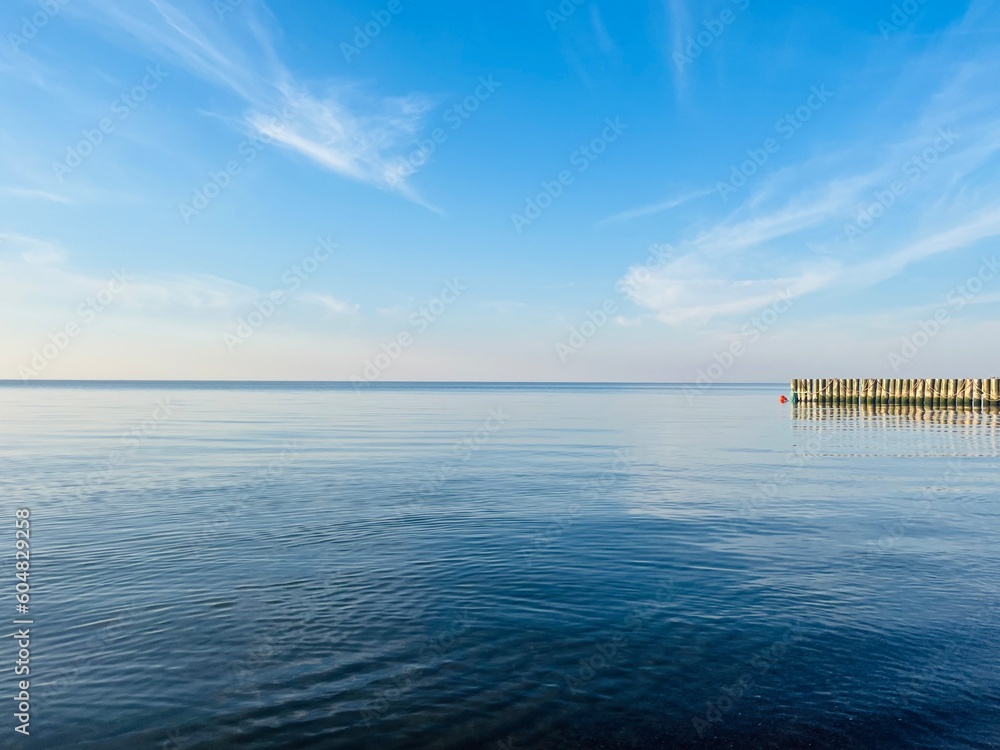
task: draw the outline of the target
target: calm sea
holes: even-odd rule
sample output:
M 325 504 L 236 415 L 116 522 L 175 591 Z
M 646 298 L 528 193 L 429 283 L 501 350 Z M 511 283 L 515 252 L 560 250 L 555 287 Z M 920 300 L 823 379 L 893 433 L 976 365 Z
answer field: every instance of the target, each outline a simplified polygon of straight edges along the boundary
M 782 386 L 738 386 L 691 390 L 682 386 L 381 384 L 360 391 L 337 384 L 9 383 L 0 385 L 0 473 L 7 616 L 14 619 L 14 509 L 31 512 L 31 738 L 14 735 L 13 640 L 3 650 L 2 747 L 63 748 L 479 748 L 1000 748 L 1000 415 L 962 412 L 806 410 L 777 403 Z

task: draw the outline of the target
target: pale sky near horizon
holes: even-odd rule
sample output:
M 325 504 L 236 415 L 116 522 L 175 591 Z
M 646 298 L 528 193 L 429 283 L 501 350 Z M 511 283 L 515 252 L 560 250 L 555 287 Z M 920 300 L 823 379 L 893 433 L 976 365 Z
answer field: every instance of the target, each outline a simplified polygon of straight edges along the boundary
M 1000 4 L 988 2 L 765 2 L 758 0 L 611 2 L 522 0 L 498 5 L 400 0 L 297 3 L 250 0 L 14 0 L 0 9 L 0 154 L 0 379 L 475 380 L 782 382 L 790 377 L 986 377 L 1000 374 L 1000 96 Z

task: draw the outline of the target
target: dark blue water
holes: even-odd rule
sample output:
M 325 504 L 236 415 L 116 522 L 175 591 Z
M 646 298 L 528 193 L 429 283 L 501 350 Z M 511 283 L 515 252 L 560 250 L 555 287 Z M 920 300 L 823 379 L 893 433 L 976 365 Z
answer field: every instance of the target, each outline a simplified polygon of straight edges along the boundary
M 0 384 L 0 455 L 5 576 L 13 582 L 14 509 L 31 509 L 31 739 L 13 734 L 13 700 L 0 727 L 3 747 L 66 748 L 970 748 L 1000 748 L 1000 415 L 906 409 L 870 412 L 781 407 L 778 385 L 689 390 L 682 386 L 382 385 L 365 388 L 311 384 Z M 14 645 L 7 643 L 2 694 L 13 697 Z M 13 590 L 1 607 L 14 617 Z

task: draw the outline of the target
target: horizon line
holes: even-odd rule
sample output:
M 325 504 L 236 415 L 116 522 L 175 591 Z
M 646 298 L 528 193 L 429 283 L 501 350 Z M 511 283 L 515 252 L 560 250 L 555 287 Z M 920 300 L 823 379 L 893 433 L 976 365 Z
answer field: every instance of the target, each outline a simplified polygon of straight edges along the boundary
M 63 383 L 227 383 L 282 384 L 296 383 L 309 384 L 341 384 L 360 387 L 386 385 L 450 384 L 457 385 L 617 385 L 693 385 L 701 387 L 720 385 L 782 385 L 787 381 L 723 381 L 711 383 L 700 383 L 696 381 L 598 381 L 514 380 L 400 380 L 388 381 L 315 380 L 197 379 L 171 378 L 157 379 L 144 378 L 140 379 L 102 378 L 65 378 L 61 379 L 0 379 L 0 385 L 58 384 Z

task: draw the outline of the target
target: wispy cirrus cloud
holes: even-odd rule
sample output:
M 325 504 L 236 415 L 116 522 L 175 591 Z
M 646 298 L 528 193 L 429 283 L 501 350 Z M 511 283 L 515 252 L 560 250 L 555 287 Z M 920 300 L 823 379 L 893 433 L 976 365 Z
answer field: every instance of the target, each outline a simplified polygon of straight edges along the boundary
M 953 225 L 939 230 L 932 234 L 912 241 L 891 252 L 859 264 L 854 270 L 854 278 L 865 279 L 868 284 L 894 277 L 912 264 L 936 255 L 966 248 L 986 239 L 1000 236 L 1000 204 L 996 204 L 970 216 L 964 216 Z
M 268 296 L 272 290 L 258 288 L 238 281 L 204 273 L 138 273 L 126 268 L 108 268 L 106 274 L 81 271 L 66 262 L 68 253 L 59 243 L 42 238 L 11 234 L 0 234 L 0 312 L 8 305 L 18 312 L 43 312 L 57 306 L 78 303 L 103 287 L 114 272 L 120 272 L 130 278 L 127 287 L 116 296 L 116 305 L 127 310 L 130 316 L 147 315 L 154 318 L 170 313 L 206 319 L 243 313 L 257 301 Z M 359 305 L 323 293 L 301 292 L 291 297 L 296 302 L 320 308 L 330 315 L 352 315 L 359 311 Z
M 590 2 L 587 7 L 588 12 L 583 12 L 582 3 L 562 3 L 548 13 L 550 27 L 559 34 L 561 51 L 566 62 L 574 71 L 582 83 L 591 91 L 597 91 L 600 81 L 612 70 L 618 69 L 622 60 L 618 45 L 608 29 L 597 2 Z
M 994 60 L 974 57 L 944 70 L 939 90 L 923 93 L 923 104 L 909 122 L 893 130 L 882 129 L 853 144 L 762 174 L 740 203 L 706 226 L 702 221 L 673 244 L 675 261 L 628 287 L 632 301 L 658 319 L 671 325 L 741 315 L 771 304 L 779 293 L 797 296 L 834 288 L 859 288 L 890 280 L 919 262 L 944 253 L 976 252 L 976 245 L 1000 236 L 997 158 L 1000 153 L 1000 105 L 986 91 L 1000 69 Z M 673 200 L 647 207 L 651 211 L 677 203 Z M 964 34 L 965 18 L 957 24 L 955 34 Z M 624 214 L 627 218 L 647 212 L 642 208 Z
M 333 173 L 385 190 L 432 209 L 404 179 L 390 179 L 405 147 L 412 143 L 434 101 L 425 95 L 375 96 L 363 93 L 358 85 L 340 80 L 318 84 L 298 79 L 277 53 L 269 28 L 273 20 L 265 5 L 257 0 L 247 0 L 228 14 L 217 14 L 212 4 L 181 0 L 174 2 L 163 0 L 124 4 L 103 0 L 82 0 L 73 7 L 74 15 L 100 24 L 115 41 L 123 41 L 171 65 L 179 66 L 208 83 L 233 94 L 244 109 L 240 120 L 251 133 L 273 139 L 278 145 Z
M 354 303 L 350 303 L 336 298 L 328 294 L 313 293 L 301 293 L 296 297 L 302 302 L 320 307 L 330 316 L 352 315 L 357 314 L 360 310 L 360 306 Z
M 132 279 L 127 287 L 117 298 L 116 304 L 130 309 L 132 313 L 162 314 L 167 311 L 235 312 L 251 304 L 265 293 L 244 284 L 208 274 L 190 273 L 131 274 L 127 268 L 109 268 L 106 275 L 82 271 L 66 264 L 66 251 L 57 244 L 39 238 L 19 237 L 0 245 L 0 250 L 9 244 L 13 251 L 0 253 L 0 310 L 8 306 L 19 314 L 41 314 L 82 302 L 106 285 L 113 272 L 123 272 Z
M 16 259 L 30 265 L 41 265 L 60 264 L 64 262 L 67 256 L 67 251 L 58 241 L 10 232 L 0 233 L 0 261 L 10 262 L 11 259 Z
M 652 312 L 659 321 L 673 325 L 690 321 L 703 323 L 719 317 L 742 315 L 761 309 L 782 298 L 793 298 L 826 287 L 840 275 L 840 268 L 834 263 L 819 264 L 794 276 L 781 276 L 770 278 L 730 278 L 714 277 L 710 269 L 698 266 L 695 262 L 682 260 L 667 267 L 647 281 L 630 287 L 628 294 L 635 304 Z
M 39 200 L 68 205 L 75 203 L 75 201 L 69 197 L 42 190 L 18 187 L 5 187 L 0 189 L 0 193 L 13 197 L 32 200 Z
M 668 198 L 663 201 L 644 205 L 620 212 L 599 221 L 596 226 L 603 226 L 611 223 L 624 222 L 665 212 L 691 201 L 712 194 L 715 190 L 709 188 L 686 193 Z
M 590 17 L 592 30 L 595 38 L 601 51 L 606 55 L 610 55 L 617 51 L 617 46 L 609 33 L 596 3 L 592 3 L 590 7 Z

